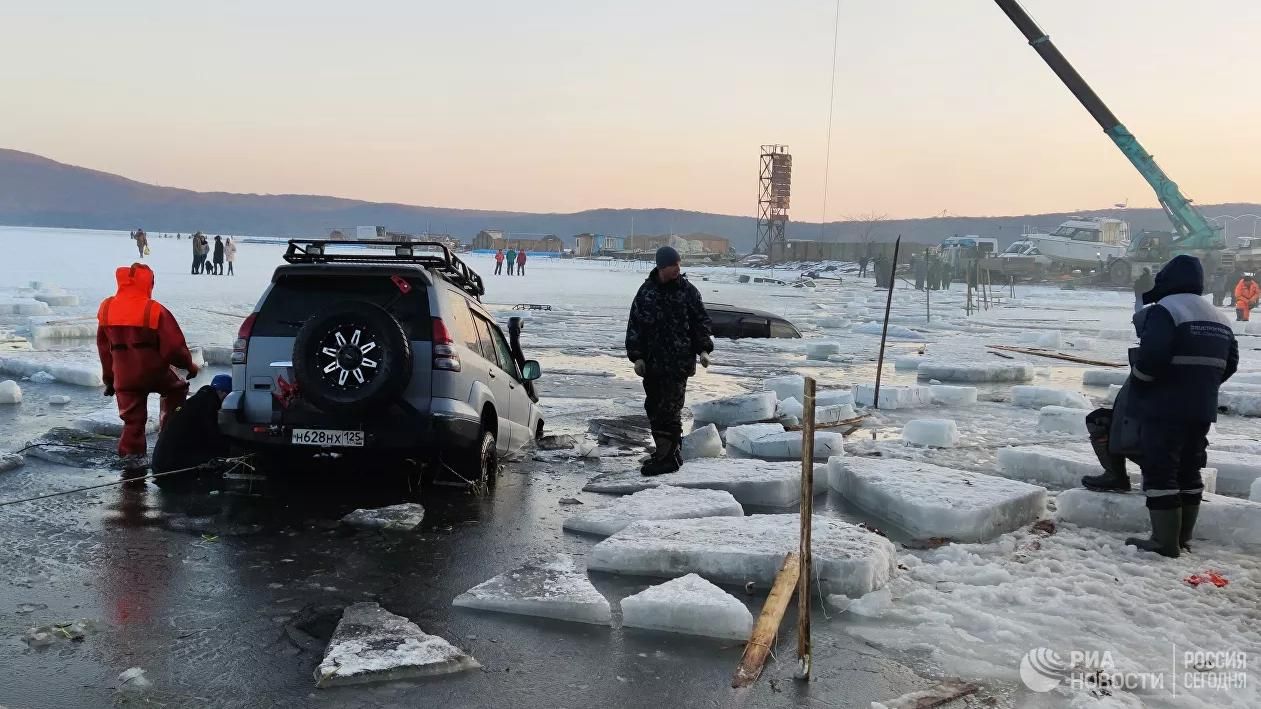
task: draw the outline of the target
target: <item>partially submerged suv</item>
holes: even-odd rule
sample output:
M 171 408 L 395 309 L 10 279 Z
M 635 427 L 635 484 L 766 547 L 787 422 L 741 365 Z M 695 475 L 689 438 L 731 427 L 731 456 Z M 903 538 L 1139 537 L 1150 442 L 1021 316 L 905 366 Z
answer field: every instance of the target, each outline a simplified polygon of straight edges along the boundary
M 423 460 L 454 471 L 470 482 L 493 483 L 499 455 L 526 444 L 542 434 L 543 422 L 531 382 L 542 374 L 537 362 L 524 360 L 517 340 L 509 341 L 479 300 L 485 289 L 481 278 L 439 242 L 302 241 L 294 240 L 253 313 L 242 323 L 232 356 L 233 391 L 224 401 L 218 418 L 222 432 L 241 448 L 269 457 L 321 452 L 372 453 Z

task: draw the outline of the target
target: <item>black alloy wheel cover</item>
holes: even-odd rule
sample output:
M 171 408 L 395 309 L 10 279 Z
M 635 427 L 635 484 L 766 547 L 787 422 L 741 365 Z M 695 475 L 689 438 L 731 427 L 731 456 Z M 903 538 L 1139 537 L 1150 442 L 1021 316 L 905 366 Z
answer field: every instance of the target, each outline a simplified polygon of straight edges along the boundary
M 375 304 L 361 301 L 347 301 L 336 306 L 326 314 L 316 314 L 303 325 L 295 339 L 293 358 L 295 375 L 301 395 L 317 407 L 329 413 L 363 414 L 374 407 L 390 402 L 401 395 L 410 380 L 412 364 L 411 346 L 401 325 L 390 313 Z

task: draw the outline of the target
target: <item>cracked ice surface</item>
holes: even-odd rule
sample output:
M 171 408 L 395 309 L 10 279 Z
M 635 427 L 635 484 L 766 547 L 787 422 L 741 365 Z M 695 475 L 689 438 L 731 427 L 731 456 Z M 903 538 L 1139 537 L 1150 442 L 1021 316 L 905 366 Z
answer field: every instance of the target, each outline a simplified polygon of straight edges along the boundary
M 747 640 L 751 633 L 753 624 L 752 614 L 740 600 L 696 574 L 689 574 L 653 587 L 622 600 L 623 626 L 739 640 Z
M 583 571 L 578 570 L 573 557 L 567 554 L 556 554 L 550 557 L 530 562 L 519 568 L 499 575 L 468 590 L 453 601 L 453 606 L 603 625 L 611 623 L 611 609 L 609 603 L 593 586 Z
M 672 577 L 695 573 L 723 583 L 740 584 L 752 581 L 769 588 L 787 553 L 798 549 L 800 517 L 794 513 L 732 517 L 635 522 L 595 546 L 589 564 L 590 569 L 624 574 Z M 812 527 L 812 551 L 815 574 L 826 592 L 859 596 L 882 586 L 895 573 L 894 546 L 888 539 L 864 528 L 833 518 L 815 517 Z
M 741 506 L 731 494 L 723 490 L 693 489 L 662 485 L 619 498 L 604 506 L 582 510 L 567 518 L 563 524 L 563 529 L 602 536 L 614 534 L 635 521 L 646 519 L 670 519 L 724 516 L 743 516 L 744 512 Z
M 318 687 L 324 687 L 413 678 L 452 673 L 480 667 L 478 662 L 442 638 L 424 633 L 418 626 L 405 618 L 385 611 L 377 603 L 363 602 L 347 606 L 330 641 L 324 658 L 314 673 Z
M 727 491 L 742 505 L 773 507 L 784 507 L 798 504 L 800 500 L 801 466 L 800 462 L 774 462 L 751 459 L 699 459 L 685 462 L 680 471 L 652 477 L 642 476 L 637 469 L 603 474 L 591 478 L 582 491 L 618 494 L 627 494 L 664 485 L 669 485 L 687 488 L 702 488 Z M 815 495 L 826 491 L 826 468 L 821 464 L 816 464 L 813 477 Z

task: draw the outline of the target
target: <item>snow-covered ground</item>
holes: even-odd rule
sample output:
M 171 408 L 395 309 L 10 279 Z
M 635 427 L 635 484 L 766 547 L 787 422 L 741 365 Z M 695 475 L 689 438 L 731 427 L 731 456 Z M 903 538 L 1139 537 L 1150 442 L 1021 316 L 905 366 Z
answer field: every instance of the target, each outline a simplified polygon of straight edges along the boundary
M 881 594 L 815 623 L 815 633 L 851 633 L 910 660 L 925 672 L 957 676 L 1012 688 L 1015 706 L 1261 707 L 1257 658 L 1261 649 L 1261 562 L 1253 551 L 1223 543 L 1199 540 L 1191 554 L 1173 562 L 1123 546 L 1124 534 L 1060 523 L 1057 527 L 1021 528 L 982 543 L 950 543 L 928 550 L 898 545 L 899 568 Z M 937 384 L 895 358 L 919 355 L 936 367 L 969 366 L 967 386 L 977 388 L 977 403 L 949 404 L 909 397 L 909 408 L 872 412 L 845 443 L 846 455 L 908 459 L 978 474 L 998 474 L 997 451 L 1009 445 L 1081 445 L 1082 436 L 1038 429 L 1041 404 L 1102 403 L 1108 394 L 1107 376 L 1083 386 L 1084 365 L 985 348 L 989 344 L 1048 347 L 1096 361 L 1123 363 L 1133 340 L 1130 293 L 1020 285 L 995 291 L 989 306 L 967 316 L 962 286 L 927 297 L 898 281 L 889 322 L 899 326 L 887 345 L 883 387 Z M 68 334 L 114 289 L 113 268 L 133 262 L 136 252 L 126 233 L 0 228 L 0 379 L 19 379 L 24 401 L 0 407 L 0 427 L 13 442 L 100 409 L 99 389 L 31 376 L 29 366 L 94 371 L 92 340 L 35 338 L 33 329 L 64 323 Z M 622 349 L 628 303 L 649 270 L 645 264 L 531 259 L 526 277 L 487 276 L 486 304 L 503 320 L 516 313 L 525 315 L 524 349 L 544 366 L 540 388 L 554 433 L 585 433 L 585 419 L 642 412 L 642 392 Z M 707 301 L 769 310 L 798 324 L 806 339 L 719 341 L 711 369 L 700 373 L 689 386 L 689 403 L 762 390 L 765 377 L 799 374 L 817 377 L 820 388 L 849 388 L 874 382 L 884 293 L 844 272 L 845 283 L 819 280 L 813 289 L 737 282 L 742 272 L 793 281 L 799 272 L 697 267 L 689 275 Z M 155 296 L 172 310 L 193 344 L 227 346 L 280 263 L 281 246 L 240 242 L 235 277 L 190 276 L 191 243 L 151 237 L 149 262 L 158 276 Z M 1164 689 L 1111 688 L 1103 698 L 1065 685 L 1036 694 L 1021 685 L 1022 659 L 1041 647 L 1066 660 L 1085 652 L 1105 653 L 1115 671 L 1165 673 Z M 1222 673 L 1182 666 L 1185 652 L 1246 652 L 1247 684 L 1226 690 L 1203 686 Z M 959 435 L 954 448 L 908 446 L 901 438 L 906 423 L 924 419 L 951 419 Z M 1224 415 L 1215 426 L 1213 442 L 1239 447 L 1259 438 L 1261 419 Z M 1033 381 L 978 381 L 983 365 L 1030 365 Z M 1241 371 L 1261 374 L 1261 338 L 1241 335 Z M 1014 384 L 1066 391 L 1072 396 L 1020 394 L 1013 403 Z M 1230 582 L 1192 586 L 1183 579 L 1211 570 Z M 471 255 L 468 263 L 485 275 L 494 272 L 491 256 Z M 552 311 L 513 312 L 517 303 L 551 304 Z M 21 359 L 9 374 L 4 371 L 5 356 Z M 52 406 L 53 396 L 71 396 L 69 405 Z M 823 505 L 819 515 L 838 515 L 835 505 Z M 614 472 L 635 464 L 632 458 L 607 469 Z M 1047 516 L 1055 512 L 1055 491 L 1050 491 Z M 894 540 L 911 536 L 891 526 Z

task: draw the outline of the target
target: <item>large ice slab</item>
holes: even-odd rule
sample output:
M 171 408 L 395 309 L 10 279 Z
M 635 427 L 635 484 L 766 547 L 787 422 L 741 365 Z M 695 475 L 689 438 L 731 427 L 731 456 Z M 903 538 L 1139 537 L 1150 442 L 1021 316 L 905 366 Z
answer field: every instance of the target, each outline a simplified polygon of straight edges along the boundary
M 852 395 L 848 392 L 843 392 L 849 400 L 845 403 L 828 405 L 820 404 L 816 397 L 815 418 L 816 426 L 833 426 L 843 421 L 851 420 L 857 416 L 852 404 Z M 799 425 L 804 419 L 804 405 L 795 398 L 780 401 L 777 412 L 781 422 L 788 422 L 787 425 Z
M 931 391 L 928 387 L 914 386 L 882 386 L 880 390 L 880 408 L 889 410 L 914 408 L 928 405 L 932 403 L 932 396 Z M 856 403 L 860 406 L 867 407 L 873 406 L 874 398 L 874 385 L 860 384 L 854 387 L 854 395 Z
M 1102 493 L 1077 488 L 1060 493 L 1056 499 L 1058 520 L 1092 528 L 1124 532 L 1150 532 L 1150 520 L 1143 493 L 1136 491 L 1125 493 Z M 1205 492 L 1194 533 L 1194 538 L 1247 547 L 1261 547 L 1261 503 Z
M 889 323 L 887 331 L 887 339 L 914 340 L 924 340 L 925 336 L 920 333 L 903 326 Z M 856 333 L 880 336 L 882 334 L 883 326 L 882 322 L 870 321 L 853 327 L 852 332 Z
M 1103 474 L 1103 469 L 1094 453 L 1085 446 L 1066 446 L 1054 448 L 1043 446 L 1024 446 L 999 449 L 997 456 L 1000 474 L 1011 479 L 1032 481 L 1052 489 L 1067 489 L 1080 486 L 1082 477 Z M 1200 470 L 1206 492 L 1217 492 L 1217 471 L 1211 467 Z M 1141 489 L 1141 474 L 1135 465 L 1127 464 L 1127 472 L 1133 486 Z
M 715 424 L 708 424 L 694 430 L 682 438 L 681 451 L 684 460 L 690 460 L 698 458 L 710 458 L 721 457 L 724 451 L 722 439 Z
M 57 464 L 81 468 L 113 468 L 119 461 L 116 451 L 117 440 L 71 428 L 57 427 L 26 443 L 26 456 Z
M 1014 386 L 1011 390 L 1011 403 L 1021 407 L 1040 409 L 1047 406 L 1056 406 L 1089 410 L 1094 408 L 1088 399 L 1080 393 L 1040 386 Z
M 1040 409 L 1039 413 L 1038 430 L 1045 432 L 1058 432 L 1084 436 L 1088 435 L 1085 421 L 1086 411 L 1078 408 L 1070 408 L 1059 406 L 1045 406 Z
M 927 360 L 921 355 L 902 355 L 894 358 L 895 371 L 913 371 L 917 370 L 919 366 Z
M 611 609 L 609 603 L 593 586 L 583 571 L 578 570 L 572 556 L 565 554 L 556 554 L 550 557 L 530 562 L 520 568 L 499 575 L 463 593 L 453 601 L 453 606 L 603 625 L 611 622 Z
M 792 514 L 636 522 L 594 546 L 588 568 L 623 574 L 674 577 L 694 572 L 714 581 L 742 585 L 751 580 L 764 589 L 770 586 L 787 553 L 798 550 L 799 516 Z M 813 570 L 825 591 L 856 597 L 883 586 L 896 570 L 896 552 L 891 541 L 864 528 L 833 518 L 815 517 L 812 527 Z
M 21 467 L 24 463 L 24 457 L 20 454 L 0 452 L 0 472 L 6 472 Z
M 1207 453 L 1208 461 L 1207 465 L 1217 469 L 1217 493 L 1228 495 L 1247 496 L 1254 481 L 1261 477 L 1261 455 L 1257 455 L 1240 452 L 1231 452 L 1209 449 Z
M 806 358 L 812 360 L 822 360 L 826 361 L 832 355 L 839 354 L 840 350 L 840 344 L 833 342 L 808 342 L 806 345 Z
M 800 500 L 801 466 L 799 462 L 775 462 L 752 459 L 727 459 L 701 459 L 685 462 L 680 471 L 657 476 L 647 477 L 634 470 L 602 474 L 590 480 L 583 491 L 619 494 L 628 494 L 665 485 L 689 488 L 701 488 L 727 491 L 742 505 L 782 507 L 798 504 Z M 813 478 L 815 495 L 826 491 L 826 469 L 824 465 L 815 465 Z
M 956 423 L 949 419 L 916 419 L 907 422 L 904 426 L 902 432 L 903 441 L 908 444 L 916 446 L 943 448 L 951 448 L 957 445 L 959 441 L 959 433 Z
M 0 315 L 41 315 L 50 313 L 51 311 L 47 303 L 33 299 L 21 298 L 0 298 Z
M 975 363 L 930 361 L 919 364 L 917 376 L 921 379 L 931 379 L 946 382 L 1018 382 L 1033 381 L 1035 370 L 1034 365 L 1003 363 Z
M 72 363 L 58 364 L 15 356 L 2 356 L 0 360 L 0 372 L 11 376 L 26 377 L 32 376 L 37 372 L 44 371 L 50 374 L 58 381 L 68 384 L 91 387 L 102 387 L 103 383 L 99 364 L 78 364 Z
M 1218 395 L 1218 402 L 1219 410 L 1232 415 L 1251 417 L 1261 417 L 1261 392 L 1222 389 Z
M 747 640 L 752 632 L 753 618 L 748 608 L 738 599 L 696 574 L 689 574 L 653 587 L 622 600 L 623 626 L 739 640 Z
M 828 466 L 829 485 L 847 499 L 870 513 L 894 523 L 918 538 L 940 537 L 963 542 L 982 541 L 1036 521 L 1045 511 L 1046 490 L 1041 487 L 999 477 L 960 471 L 908 460 L 850 457 L 833 459 Z
M 447 674 L 481 667 L 477 661 L 442 638 L 424 633 L 418 626 L 405 618 L 384 610 L 377 603 L 363 602 L 347 606 L 329 643 L 325 656 L 315 672 L 317 687 L 326 687 L 405 679 Z
M 754 424 L 727 429 L 727 444 L 748 455 L 763 459 L 778 460 L 800 459 L 802 455 L 803 434 L 799 431 L 787 432 L 778 424 Z M 831 456 L 843 454 L 844 437 L 840 433 L 825 431 L 816 431 L 814 435 L 814 457 L 815 461 L 824 460 Z
M 763 391 L 692 404 L 690 408 L 697 423 L 713 423 L 721 427 L 771 420 L 775 418 L 777 395 L 772 391 Z
M 1083 385 L 1098 386 L 1123 385 L 1128 378 L 1130 371 L 1126 368 L 1108 369 L 1089 369 L 1083 370 L 1082 377 L 1082 381 Z
M 110 403 L 96 411 L 77 418 L 71 424 L 72 428 L 100 435 L 115 437 L 122 436 L 123 424 L 116 404 Z M 156 395 L 150 395 L 147 400 L 148 416 L 145 428 L 145 433 L 152 433 L 157 431 L 160 417 L 160 398 Z
M 411 531 L 415 529 L 423 522 L 425 511 L 422 505 L 415 503 L 404 503 L 379 508 L 357 509 L 341 518 L 343 524 L 362 529 L 370 529 L 394 532 Z
M 615 500 L 606 505 L 580 511 L 566 519 L 563 524 L 563 529 L 607 537 L 619 531 L 634 521 L 647 520 L 693 518 L 720 516 L 743 516 L 744 512 L 740 504 L 728 491 L 700 488 L 685 488 L 665 485 L 649 488 Z
M 935 404 L 957 407 L 970 406 L 977 404 L 978 391 L 976 387 L 945 385 L 932 385 L 929 387 L 932 400 Z

